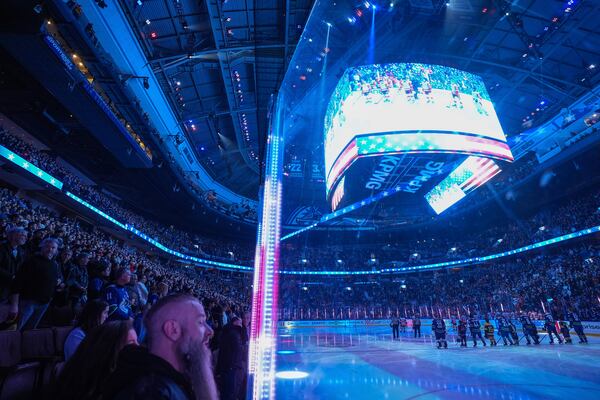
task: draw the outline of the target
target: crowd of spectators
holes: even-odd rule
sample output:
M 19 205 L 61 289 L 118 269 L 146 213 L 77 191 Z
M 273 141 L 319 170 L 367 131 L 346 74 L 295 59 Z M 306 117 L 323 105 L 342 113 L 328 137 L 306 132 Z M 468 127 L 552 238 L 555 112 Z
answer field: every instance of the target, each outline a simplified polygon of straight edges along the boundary
M 572 197 L 560 204 L 544 208 L 536 214 L 523 218 L 507 219 L 484 230 L 470 229 L 472 214 L 447 223 L 447 229 L 439 230 L 427 238 L 424 232 L 419 239 L 414 234 L 409 238 L 400 236 L 388 238 L 384 243 L 377 240 L 376 244 L 360 242 L 339 244 L 335 239 L 325 245 L 306 245 L 300 242 L 284 243 L 281 255 L 285 269 L 314 270 L 350 270 L 376 268 L 387 266 L 417 265 L 449 260 L 455 260 L 498 253 L 598 225 L 600 225 L 600 191 L 594 191 L 578 197 Z
M 40 150 L 17 136 L 5 130 L 0 130 L 0 144 L 15 152 L 28 161 L 49 173 L 63 182 L 65 188 L 110 215 L 119 221 L 130 225 L 156 239 L 164 245 L 178 251 L 188 254 L 221 261 L 236 262 L 246 262 L 253 258 L 253 248 L 240 242 L 219 240 L 219 241 L 178 229 L 171 225 L 166 225 L 141 216 L 123 205 L 119 199 L 97 186 L 87 183 L 81 178 L 58 163 L 56 157 L 50 152 Z M 247 204 L 235 205 L 236 210 L 249 208 Z
M 203 398 L 224 400 L 245 398 L 251 274 L 198 269 L 117 238 L 87 222 L 24 197 L 23 193 L 0 187 L 0 288 L 1 328 L 23 331 L 44 326 L 73 325 L 64 345 L 64 364 L 50 390 L 58 398 L 116 399 L 149 396 L 151 392 L 164 390 L 182 399 Z M 535 318 L 550 310 L 559 319 L 574 311 L 584 320 L 600 319 L 600 246 L 593 236 L 541 252 L 524 253 L 509 259 L 456 269 L 400 275 L 316 276 L 309 277 L 281 275 L 279 319 L 328 319 L 454 316 L 463 314 L 528 313 Z M 413 264 L 496 253 L 600 224 L 600 192 L 594 191 L 544 209 L 537 214 L 493 226 L 485 230 L 456 234 L 456 225 L 425 239 L 397 240 L 379 244 L 325 245 L 310 247 L 286 243 L 281 251 L 284 269 L 378 269 L 384 264 Z M 228 256 L 233 260 L 245 251 L 232 244 L 201 238 L 145 219 L 120 205 L 118 200 L 83 181 L 60 166 L 52 156 L 8 135 L 0 135 L 0 142 L 65 182 L 70 190 L 116 217 L 184 252 L 197 252 Z
M 410 317 L 416 314 L 427 317 L 439 314 L 446 317 L 474 312 L 484 313 L 497 312 L 532 312 L 541 315 L 546 311 L 554 311 L 555 317 L 563 318 L 569 310 L 577 312 L 583 319 L 594 320 L 600 319 L 600 245 L 592 240 L 591 242 L 562 246 L 546 254 L 523 254 L 517 258 L 502 262 L 495 262 L 457 269 L 417 273 L 398 276 L 372 275 L 321 278 L 288 276 L 280 282 L 281 307 L 279 311 L 281 319 L 339 319 L 358 318 L 362 319 L 385 318 L 392 316 Z
M 230 393 L 229 399 L 243 398 L 241 392 L 247 345 L 248 310 L 250 291 L 250 275 L 217 271 L 200 271 L 154 255 L 115 238 L 91 225 L 20 197 L 9 189 L 3 187 L 0 191 L 0 232 L 4 233 L 3 242 L 0 246 L 0 304 L 3 309 L 2 328 L 23 330 L 48 326 L 75 324 L 65 344 L 65 359 L 74 361 L 65 365 L 64 379 L 82 380 L 86 386 L 76 385 L 81 391 L 62 398 L 97 398 L 86 391 L 97 388 L 98 378 L 87 381 L 77 375 L 86 366 L 78 365 L 97 359 L 99 364 L 89 369 L 88 379 L 93 374 L 108 379 L 110 370 L 99 366 L 113 365 L 121 348 L 144 341 L 150 335 L 143 321 L 158 303 L 172 294 L 185 295 L 190 302 L 196 302 L 202 309 L 206 335 L 202 340 L 210 341 L 210 349 L 217 356 L 224 347 L 223 355 L 215 358 L 220 391 Z M 98 354 L 98 346 L 109 343 L 119 343 L 113 354 Z M 234 374 L 233 387 L 230 374 Z
M 219 272 L 204 272 L 179 265 L 175 261 L 162 259 L 117 239 L 98 229 L 81 221 L 57 213 L 41 205 L 34 205 L 31 201 L 18 197 L 11 189 L 2 188 L 0 192 L 0 230 L 7 233 L 7 241 L 4 245 L 14 240 L 17 245 L 17 264 L 25 262 L 27 257 L 35 255 L 41 244 L 49 238 L 56 244 L 56 261 L 59 267 L 58 277 L 65 286 L 65 291 L 60 297 L 75 310 L 81 307 L 80 300 L 90 295 L 94 296 L 99 293 L 104 283 L 120 269 L 128 271 L 134 279 L 130 298 L 134 308 L 139 302 L 139 296 L 144 304 L 155 293 L 183 292 L 192 293 L 200 297 L 221 302 L 223 306 L 240 310 L 241 304 L 247 304 L 249 292 L 244 289 L 241 278 L 232 274 Z M 137 285 L 146 287 L 146 294 L 138 294 Z M 3 282 L 4 294 L 9 290 Z

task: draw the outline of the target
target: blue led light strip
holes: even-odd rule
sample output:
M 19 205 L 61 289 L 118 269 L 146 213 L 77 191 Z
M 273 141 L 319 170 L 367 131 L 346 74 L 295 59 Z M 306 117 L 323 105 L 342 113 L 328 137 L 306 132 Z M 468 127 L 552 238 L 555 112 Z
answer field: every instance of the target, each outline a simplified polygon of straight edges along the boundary
M 156 240 L 150 237 L 129 224 L 123 224 L 101 210 L 70 192 L 66 190 L 65 194 L 72 199 L 83 205 L 114 224 L 125 230 L 127 230 L 135 234 L 139 237 L 163 251 L 174 256 L 184 260 L 191 261 L 204 265 L 214 267 L 220 269 L 230 269 L 246 271 L 253 271 L 252 267 L 238 265 L 218 262 L 199 258 L 194 256 L 187 255 L 171 249 L 165 246 Z
M 567 234 L 508 251 L 485 256 L 471 258 L 460 260 L 421 265 L 393 268 L 385 268 L 378 270 L 346 271 L 302 271 L 282 270 L 279 272 L 283 274 L 300 275 L 361 275 L 391 273 L 406 273 L 424 270 L 443 269 L 449 267 L 460 266 L 464 266 L 501 258 L 525 252 L 550 245 L 600 232 L 600 225 L 581 230 L 570 234 Z
M 464 266 L 501 258 L 521 253 L 554 244 L 600 232 L 600 225 L 539 242 L 508 251 L 490 255 L 446 262 L 394 268 L 385 268 L 378 270 L 344 271 L 304 271 L 280 270 L 276 273 L 295 275 L 363 275 L 387 273 L 404 273 L 425 270 L 440 269 L 457 266 Z M 253 267 L 218 262 L 184 254 L 169 248 L 130 225 L 121 223 L 112 217 L 69 191 L 64 191 L 66 195 L 121 228 L 129 231 L 163 251 L 179 258 L 219 269 L 225 269 L 243 271 L 253 271 Z M 62 182 L 3 146 L 0 144 L 0 156 L 48 183 L 60 190 L 64 187 Z M 376 195 L 383 197 L 389 195 L 394 191 L 385 191 Z M 357 204 L 356 203 L 338 211 L 340 212 Z M 333 217 L 333 213 L 324 217 Z M 276 238 L 269 238 L 271 243 Z
M 49 174 L 10 150 L 5 147 L 0 145 L 0 156 L 1 156 L 15 165 L 23 169 L 41 179 L 60 190 L 62 189 L 63 183 Z
M 309 230 L 315 227 L 319 224 L 330 220 L 342 215 L 378 201 L 384 198 L 393 194 L 401 191 L 401 187 L 397 186 L 398 187 L 393 188 L 380 192 L 373 196 L 367 198 L 361 201 L 356 202 L 334 212 L 324 215 L 319 221 L 312 224 L 306 227 L 302 228 L 282 237 L 281 240 L 285 240 Z

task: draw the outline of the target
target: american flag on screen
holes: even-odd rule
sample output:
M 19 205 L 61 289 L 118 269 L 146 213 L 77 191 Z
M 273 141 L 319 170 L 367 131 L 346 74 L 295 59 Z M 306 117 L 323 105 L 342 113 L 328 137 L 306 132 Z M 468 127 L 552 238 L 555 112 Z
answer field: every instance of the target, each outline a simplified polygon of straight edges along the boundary
M 470 156 L 444 179 L 444 180 L 425 195 L 425 199 L 438 215 L 465 197 L 470 192 L 484 184 L 501 171 L 500 167 L 491 159 L 473 156 Z
M 471 177 L 458 186 L 467 194 L 471 191 L 482 185 L 501 171 L 500 167 L 491 159 L 476 157 L 470 157 L 464 162 L 472 164 L 470 169 L 472 173 Z

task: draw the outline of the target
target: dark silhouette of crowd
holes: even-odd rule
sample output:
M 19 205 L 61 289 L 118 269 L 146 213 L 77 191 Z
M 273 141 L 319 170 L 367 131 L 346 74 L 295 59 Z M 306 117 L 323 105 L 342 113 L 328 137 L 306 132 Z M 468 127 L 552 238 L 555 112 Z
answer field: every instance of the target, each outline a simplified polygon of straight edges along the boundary
M 0 189 L 0 344 L 25 349 L 19 341 L 30 341 L 50 331 L 56 343 L 55 353 L 0 359 L 4 382 L 10 382 L 31 358 L 43 366 L 36 379 L 2 387 L 0 397 L 11 390 L 35 390 L 35 397 L 74 399 L 122 399 L 150 397 L 157 392 L 169 399 L 245 399 L 249 334 L 250 274 L 195 268 L 155 250 L 115 236 L 61 206 L 42 203 L 13 188 Z M 600 247 L 594 235 L 574 241 L 482 264 L 451 269 L 399 275 L 371 274 L 337 277 L 281 275 L 279 319 L 355 319 L 400 318 L 398 329 L 403 332 L 402 318 L 448 317 L 476 314 L 498 319 L 507 313 L 541 320 L 548 311 L 562 321 L 575 312 L 583 321 L 600 319 Z M 459 237 L 443 230 L 424 239 L 388 240 L 377 243 L 310 247 L 286 243 L 282 250 L 282 269 L 348 270 L 419 264 L 493 254 L 600 224 L 600 192 L 592 191 L 545 208 L 537 214 L 501 223 L 484 230 L 463 231 Z M 119 201 L 60 166 L 54 156 L 9 135 L 0 134 L 0 142 L 65 182 L 68 189 L 110 214 L 185 253 L 230 260 L 251 259 L 252 247 L 205 238 L 145 219 L 121 205 Z
M 306 245 L 301 242 L 285 243 L 282 253 L 282 265 L 285 269 L 304 270 L 361 270 L 391 266 L 418 265 L 495 254 L 595 226 L 600 224 L 600 192 L 593 191 L 579 196 L 571 197 L 567 200 L 544 208 L 536 214 L 523 218 L 506 219 L 484 230 L 472 229 L 465 229 L 473 215 L 449 223 L 447 230 L 439 230 L 427 237 L 423 233 L 421 238 L 393 236 L 370 243 L 366 241 L 339 245 L 334 236 L 331 244 L 314 246 Z M 460 235 L 455 234 L 460 230 Z
M 580 317 L 589 320 L 597 320 L 600 316 L 600 244 L 592 240 L 572 245 L 564 245 L 544 253 L 526 253 L 506 261 L 499 261 L 461 268 L 401 275 L 366 275 L 337 278 L 331 276 L 327 278 L 286 276 L 281 282 L 280 294 L 282 307 L 279 311 L 281 319 L 358 319 L 388 318 L 392 316 L 411 316 L 415 314 L 431 317 L 439 313 L 447 318 L 457 314 L 515 312 L 532 312 L 538 316 L 550 310 L 556 316 L 566 315 L 569 310 L 577 312 Z
M 0 247 L 0 310 L 1 334 L 22 335 L 67 326 L 70 332 L 63 340 L 64 351 L 55 361 L 66 360 L 55 365 L 52 376 L 40 390 L 50 393 L 51 398 L 128 398 L 145 395 L 152 390 L 166 390 L 178 394 L 168 398 L 216 398 L 217 387 L 223 400 L 244 398 L 249 317 L 250 275 L 230 272 L 199 270 L 153 254 L 148 250 L 116 238 L 86 222 L 21 197 L 10 189 L 2 188 L 0 192 L 0 231 L 4 233 Z M 179 327 L 161 317 L 156 308 L 164 307 L 177 322 Z M 122 370 L 128 381 L 122 381 L 111 372 Z M 129 363 L 138 363 L 145 368 L 133 368 Z M 150 383 L 145 380 L 149 375 L 157 378 Z M 143 377 L 136 375 L 140 370 L 146 372 Z M 180 307 L 189 310 L 182 315 Z
M 98 186 L 86 183 L 83 179 L 60 164 L 55 154 L 49 151 L 41 150 L 6 130 L 0 129 L 0 144 L 13 151 L 31 163 L 35 165 L 62 181 L 66 189 L 108 214 L 120 222 L 128 224 L 156 239 L 166 246 L 183 253 L 221 261 L 234 262 L 246 262 L 253 258 L 253 248 L 240 242 L 232 241 L 216 240 L 195 234 L 145 218 L 130 209 L 120 200 L 115 196 Z M 232 210 L 247 213 L 248 203 L 230 206 Z

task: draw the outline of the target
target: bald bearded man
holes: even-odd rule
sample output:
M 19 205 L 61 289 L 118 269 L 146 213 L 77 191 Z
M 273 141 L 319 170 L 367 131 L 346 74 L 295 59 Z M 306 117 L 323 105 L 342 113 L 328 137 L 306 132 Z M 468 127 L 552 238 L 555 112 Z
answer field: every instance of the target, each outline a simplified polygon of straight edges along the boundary
M 182 294 L 165 296 L 154 304 L 144 319 L 147 332 L 147 349 L 140 347 L 125 347 L 119 356 L 116 369 L 107 382 L 103 398 L 118 400 L 130 399 L 159 400 L 214 400 L 218 399 L 211 363 L 211 354 L 207 344 L 214 333 L 206 322 L 206 315 L 202 304 L 193 296 Z

